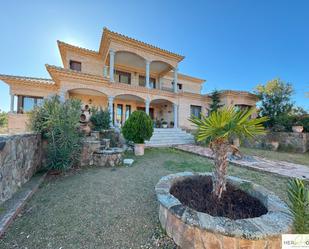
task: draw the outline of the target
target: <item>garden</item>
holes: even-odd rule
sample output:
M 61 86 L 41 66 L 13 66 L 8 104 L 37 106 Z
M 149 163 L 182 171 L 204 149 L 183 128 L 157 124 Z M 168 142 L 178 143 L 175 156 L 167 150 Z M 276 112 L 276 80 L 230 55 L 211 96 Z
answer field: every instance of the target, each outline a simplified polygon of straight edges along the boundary
M 217 99 L 219 92 L 214 92 L 212 96 L 213 100 L 209 113 L 200 117 L 193 116 L 189 119 L 196 128 L 196 140 L 202 145 L 208 147 L 211 152 L 211 159 L 174 148 L 145 148 L 144 143 L 153 135 L 153 122 L 144 111 L 134 111 L 120 130 L 112 129 L 109 111 L 96 108 L 86 111 L 92 114 L 89 117 L 80 113 L 81 101 L 72 99 L 61 101 L 57 95 L 48 99 L 31 113 L 31 129 L 41 135 L 37 144 L 42 144 L 41 158 L 44 167 L 40 168 L 38 176 L 44 180 L 33 197 L 23 204 L 22 212 L 16 212 L 17 217 L 0 240 L 0 248 L 179 248 L 229 248 L 280 248 L 282 233 L 309 233 L 309 195 L 308 182 L 302 179 L 278 175 L 233 163 L 230 158 L 234 156 L 258 156 L 301 164 L 308 164 L 307 155 L 296 156 L 286 153 L 281 157 L 280 150 L 287 149 L 280 140 L 277 146 L 263 137 L 272 132 L 294 132 L 298 135 L 307 130 L 308 114 L 299 108 L 294 107 L 290 99 L 292 91 L 291 86 L 279 80 L 274 80 L 263 86 L 258 86 L 257 91 L 262 101 L 259 112 L 254 109 L 221 106 Z M 247 148 L 246 143 L 254 144 L 261 136 L 264 140 L 260 149 L 270 148 L 274 153 Z M 10 207 L 5 202 L 0 207 L 0 217 L 4 215 Z

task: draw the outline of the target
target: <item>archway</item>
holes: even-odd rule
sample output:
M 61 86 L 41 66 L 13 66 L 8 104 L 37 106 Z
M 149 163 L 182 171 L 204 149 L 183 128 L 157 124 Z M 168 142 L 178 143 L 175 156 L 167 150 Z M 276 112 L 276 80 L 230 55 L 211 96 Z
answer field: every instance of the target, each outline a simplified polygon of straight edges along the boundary
M 178 126 L 178 106 L 169 100 L 160 98 L 159 99 L 155 99 L 150 102 L 150 107 L 154 109 L 154 118 L 155 128 L 177 128 Z

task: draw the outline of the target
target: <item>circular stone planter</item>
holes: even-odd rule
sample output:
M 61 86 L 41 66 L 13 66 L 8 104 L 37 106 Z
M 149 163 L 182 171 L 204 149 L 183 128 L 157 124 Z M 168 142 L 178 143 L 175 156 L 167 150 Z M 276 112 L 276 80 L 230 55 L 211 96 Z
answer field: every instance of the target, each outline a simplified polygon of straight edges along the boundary
M 199 173 L 184 172 L 166 176 L 160 179 L 155 188 L 156 193 L 159 203 L 159 218 L 162 226 L 166 231 L 168 236 L 172 238 L 178 246 L 184 249 L 266 249 L 281 249 L 281 234 L 290 233 L 292 226 L 292 219 L 288 207 L 274 194 L 262 187 L 251 182 L 234 177 L 228 177 L 228 182 L 252 196 L 260 200 L 268 211 L 266 214 L 256 218 L 233 220 L 223 217 L 214 217 L 206 213 L 202 213 L 192 209 L 184 205 L 176 198 L 170 194 L 170 189 L 175 182 L 183 180 L 188 177 L 192 177 L 198 175 L 211 176 L 211 173 Z

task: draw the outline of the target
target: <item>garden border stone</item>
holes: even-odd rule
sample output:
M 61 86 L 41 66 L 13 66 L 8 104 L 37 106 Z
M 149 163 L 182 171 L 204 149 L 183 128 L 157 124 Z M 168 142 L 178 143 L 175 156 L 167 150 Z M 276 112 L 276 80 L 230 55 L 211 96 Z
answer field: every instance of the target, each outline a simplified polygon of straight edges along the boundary
M 208 214 L 196 211 L 184 205 L 176 198 L 170 194 L 170 189 L 175 182 L 180 181 L 186 178 L 198 175 L 211 176 L 211 173 L 203 173 L 181 172 L 182 173 L 173 174 L 162 177 L 155 187 L 157 198 L 159 202 L 159 218 L 162 226 L 166 231 L 168 236 L 172 237 L 177 245 L 184 249 L 188 248 L 203 249 L 205 248 L 220 249 L 224 248 L 233 249 L 243 248 L 242 245 L 252 245 L 252 248 L 259 249 L 264 249 L 266 245 L 270 248 L 281 248 L 281 234 L 290 233 L 292 229 L 292 217 L 287 205 L 271 192 L 260 186 L 251 182 L 234 177 L 228 177 L 228 182 L 260 200 L 264 204 L 268 211 L 266 214 L 256 218 L 232 220 L 225 217 L 214 217 Z

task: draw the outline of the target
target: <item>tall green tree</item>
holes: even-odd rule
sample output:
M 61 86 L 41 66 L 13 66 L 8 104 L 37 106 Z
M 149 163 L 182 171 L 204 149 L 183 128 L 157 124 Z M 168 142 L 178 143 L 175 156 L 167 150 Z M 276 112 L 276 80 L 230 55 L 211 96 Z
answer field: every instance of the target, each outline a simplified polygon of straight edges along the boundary
M 277 120 L 282 118 L 284 116 L 288 116 L 291 112 L 293 107 L 293 103 L 291 99 L 293 92 L 293 88 L 291 84 L 284 82 L 279 78 L 272 80 L 268 81 L 265 85 L 258 85 L 256 88 L 255 93 L 260 97 L 261 101 L 260 112 L 260 116 L 268 116 L 269 120 L 266 124 L 271 127 L 275 124 Z
M 255 111 L 255 109 L 251 109 L 237 110 L 232 107 L 224 107 L 211 113 L 209 117 L 203 116 L 200 118 L 193 116 L 189 120 L 196 125 L 198 129 L 197 137 L 198 141 L 210 141 L 210 148 L 214 155 L 214 163 L 215 167 L 213 175 L 213 194 L 220 200 L 222 194 L 226 189 L 226 181 L 228 165 L 227 154 L 235 147 L 228 142 L 234 137 L 237 137 L 241 139 L 246 138 L 253 138 L 257 135 L 264 134 L 265 132 L 263 122 L 267 121 L 267 117 L 257 118 L 251 118 L 251 116 Z
M 212 101 L 209 107 L 209 112 L 211 113 L 215 111 L 216 111 L 224 105 L 220 104 L 220 92 L 218 90 L 214 90 L 210 95 L 210 97 Z

